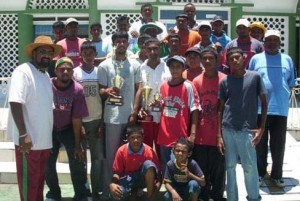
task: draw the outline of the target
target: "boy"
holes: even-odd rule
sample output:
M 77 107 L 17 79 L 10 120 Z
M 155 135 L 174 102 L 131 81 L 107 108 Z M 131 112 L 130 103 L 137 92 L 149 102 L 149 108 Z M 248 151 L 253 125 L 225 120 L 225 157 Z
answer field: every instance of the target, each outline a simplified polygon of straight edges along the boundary
M 167 62 L 171 75 L 171 80 L 162 84 L 160 88 L 160 94 L 161 100 L 160 104 L 161 108 L 161 121 L 159 129 L 158 138 L 158 143 L 160 146 L 161 161 L 163 170 L 170 158 L 173 146 L 176 142 L 179 137 L 189 138 L 188 139 L 193 145 L 198 121 L 198 115 L 200 107 L 198 95 L 192 83 L 185 80 L 182 76 L 182 74 L 185 69 L 185 59 L 180 56 L 174 56 L 169 58 Z
M 136 125 L 132 125 L 127 128 L 127 135 L 128 143 L 121 146 L 118 150 L 115 156 L 113 167 L 114 174 L 113 175 L 112 182 L 109 186 L 111 196 L 117 200 L 123 200 L 129 197 L 132 199 L 136 199 L 138 190 L 143 189 L 145 186 L 147 189 L 147 201 L 154 201 L 156 192 L 160 189 L 161 183 L 161 178 L 160 167 L 158 159 L 154 151 L 151 147 L 143 143 L 144 131 L 140 126 Z
M 205 179 L 202 171 L 198 164 L 193 160 L 188 158 L 192 155 L 193 146 L 185 138 L 180 137 L 174 146 L 173 151 L 175 156 L 175 160 L 170 160 L 167 164 L 166 170 L 164 174 L 164 181 L 167 191 L 164 196 L 165 201 L 177 200 L 181 200 L 188 201 L 186 200 L 196 201 L 198 200 L 198 196 L 200 192 L 201 186 L 205 186 Z
M 90 149 L 91 159 L 91 177 L 92 195 L 95 200 L 98 196 L 98 192 L 103 191 L 103 187 L 101 184 L 103 172 L 102 171 L 102 166 L 104 155 L 103 122 L 102 117 L 102 102 L 101 98 L 99 94 L 98 73 L 98 68 L 94 66 L 94 60 L 97 54 L 96 49 L 95 43 L 87 41 L 82 44 L 81 48 L 82 64 L 74 69 L 74 79 L 82 85 L 84 89 L 84 93 L 87 104 L 89 115 L 83 119 L 83 132 L 86 136 L 86 140 L 84 144 L 88 144 Z

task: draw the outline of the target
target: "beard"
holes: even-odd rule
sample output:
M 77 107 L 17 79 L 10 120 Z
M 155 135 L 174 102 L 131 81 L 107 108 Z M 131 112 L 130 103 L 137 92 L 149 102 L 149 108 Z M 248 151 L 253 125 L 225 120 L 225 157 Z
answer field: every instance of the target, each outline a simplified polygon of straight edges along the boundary
M 47 58 L 41 58 L 41 59 L 38 63 L 37 61 L 37 65 L 41 68 L 47 68 L 51 66 L 51 60 Z

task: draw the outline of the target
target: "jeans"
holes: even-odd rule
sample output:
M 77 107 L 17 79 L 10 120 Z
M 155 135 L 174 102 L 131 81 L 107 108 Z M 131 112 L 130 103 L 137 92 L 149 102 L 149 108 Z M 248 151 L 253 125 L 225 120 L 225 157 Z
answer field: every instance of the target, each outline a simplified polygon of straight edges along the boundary
M 71 126 L 69 128 L 59 132 L 53 131 L 53 147 L 51 151 L 50 157 L 47 164 L 45 177 L 49 190 L 46 195 L 47 198 L 57 199 L 61 199 L 61 191 L 59 185 L 58 177 L 56 167 L 56 163 L 59 152 L 59 149 L 62 143 L 64 145 L 68 156 L 70 172 L 71 174 L 71 178 L 73 186 L 75 193 L 74 200 L 81 200 L 86 198 L 85 177 L 86 179 L 85 163 L 78 160 L 74 157 L 75 140 L 73 130 Z
M 183 201 L 188 201 L 190 199 L 190 195 L 192 194 L 196 194 L 198 196 L 200 192 L 201 187 L 200 186 L 195 180 L 190 180 L 186 186 L 172 186 L 180 196 L 181 197 Z M 167 192 L 164 195 L 164 200 L 167 201 L 173 201 L 171 193 Z
M 172 150 L 173 149 L 172 147 L 168 147 L 161 145 L 160 146 L 161 164 L 162 172 L 162 176 L 164 176 L 166 166 L 168 161 L 170 160 L 174 160 L 175 158 L 175 157 Z
M 258 168 L 259 176 L 263 177 L 266 173 L 267 164 L 268 146 L 268 141 L 269 141 L 272 160 L 272 164 L 271 177 L 274 179 L 282 179 L 282 170 L 284 157 L 286 137 L 287 123 L 287 116 L 269 115 L 268 114 L 267 118 L 264 132 L 260 142 L 256 147 L 257 155 L 257 164 Z M 261 116 L 259 115 L 258 121 L 260 121 Z
M 236 177 L 236 168 L 238 156 L 240 157 L 241 163 L 244 173 L 245 183 L 248 196 L 246 197 L 250 201 L 259 201 L 261 198 L 259 194 L 259 190 L 258 175 L 257 167 L 256 152 L 255 147 L 252 146 L 251 142 L 253 138 L 253 134 L 248 131 L 239 131 L 231 129 L 227 129 L 223 128 L 222 130 L 225 147 L 225 156 L 227 176 L 227 201 L 239 201 L 238 195 L 238 191 Z

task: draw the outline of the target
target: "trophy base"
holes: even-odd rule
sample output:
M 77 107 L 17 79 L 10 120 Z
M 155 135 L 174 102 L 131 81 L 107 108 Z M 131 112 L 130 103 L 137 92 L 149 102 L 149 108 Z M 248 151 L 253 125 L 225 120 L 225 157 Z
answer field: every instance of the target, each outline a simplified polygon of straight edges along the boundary
M 117 96 L 115 97 L 108 97 L 107 102 L 108 105 L 112 105 L 121 106 L 123 105 L 123 97 L 121 96 Z

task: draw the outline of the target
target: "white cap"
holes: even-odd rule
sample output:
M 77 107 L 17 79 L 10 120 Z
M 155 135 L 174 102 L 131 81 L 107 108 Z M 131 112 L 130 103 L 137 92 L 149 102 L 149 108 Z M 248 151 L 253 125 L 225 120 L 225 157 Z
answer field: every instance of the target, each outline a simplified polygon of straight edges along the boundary
M 264 38 L 266 38 L 270 36 L 275 36 L 279 38 L 281 37 L 280 31 L 276 30 L 267 30 L 264 36 Z
M 209 27 L 212 31 L 212 27 L 210 21 L 201 21 L 198 26 L 199 30 L 201 28 L 199 27 L 205 26 Z
M 241 25 L 246 26 L 244 27 L 249 27 L 250 26 L 250 22 L 246 19 L 242 18 L 243 19 L 239 19 L 236 23 L 236 27 L 240 26 Z
M 78 24 L 78 21 L 74 18 L 68 18 L 65 22 L 65 26 L 66 26 L 71 23 L 74 22 Z

